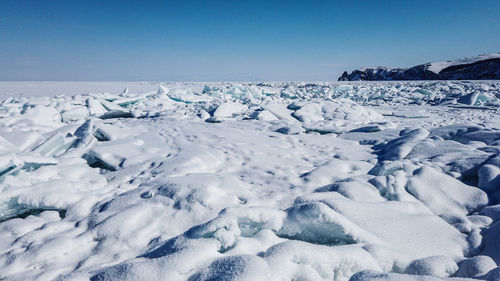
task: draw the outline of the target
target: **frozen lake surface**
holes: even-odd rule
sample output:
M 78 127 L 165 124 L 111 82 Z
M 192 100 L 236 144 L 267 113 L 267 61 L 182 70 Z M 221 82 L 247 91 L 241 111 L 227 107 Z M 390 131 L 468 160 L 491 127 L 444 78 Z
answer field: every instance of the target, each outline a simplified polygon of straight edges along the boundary
M 500 81 L 429 81 L 425 82 L 241 83 L 38 82 L 0 82 L 0 280 L 387 280 L 461 280 L 452 277 L 500 280 Z

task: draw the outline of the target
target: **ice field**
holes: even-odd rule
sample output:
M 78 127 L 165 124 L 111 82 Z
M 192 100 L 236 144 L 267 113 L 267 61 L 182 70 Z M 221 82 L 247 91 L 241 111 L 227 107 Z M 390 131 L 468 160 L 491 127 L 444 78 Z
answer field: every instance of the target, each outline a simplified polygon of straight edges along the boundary
M 500 281 L 500 81 L 430 81 L 426 82 L 246 83 L 26 82 L 0 82 L 0 280 L 354 280 L 465 280 L 469 278 Z

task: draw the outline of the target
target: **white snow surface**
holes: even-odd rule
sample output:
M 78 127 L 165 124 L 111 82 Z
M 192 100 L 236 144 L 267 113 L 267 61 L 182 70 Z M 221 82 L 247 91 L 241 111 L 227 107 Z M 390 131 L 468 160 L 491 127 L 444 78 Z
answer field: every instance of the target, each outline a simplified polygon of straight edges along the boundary
M 479 61 L 483 60 L 496 58 L 500 58 L 500 53 L 494 53 L 490 54 L 487 54 L 474 57 L 466 58 L 458 60 L 452 61 L 438 62 L 434 62 L 430 63 L 427 69 L 437 74 L 442 70 L 445 68 L 456 65 L 470 64 Z
M 356 82 L 193 83 L 83 82 L 0 82 L 0 280 L 388 280 L 465 280 L 469 278 L 500 281 L 500 81 L 433 81 L 429 82 Z

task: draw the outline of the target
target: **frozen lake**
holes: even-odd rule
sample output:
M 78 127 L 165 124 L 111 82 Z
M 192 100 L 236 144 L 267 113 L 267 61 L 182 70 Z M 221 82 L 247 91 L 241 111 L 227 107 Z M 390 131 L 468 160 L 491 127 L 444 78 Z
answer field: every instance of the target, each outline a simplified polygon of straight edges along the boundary
M 452 277 L 496 279 L 500 274 L 500 81 L 427 81 L 423 82 L 366 82 L 180 83 L 136 82 L 0 82 L 0 280 L 349 280 L 447 280 Z

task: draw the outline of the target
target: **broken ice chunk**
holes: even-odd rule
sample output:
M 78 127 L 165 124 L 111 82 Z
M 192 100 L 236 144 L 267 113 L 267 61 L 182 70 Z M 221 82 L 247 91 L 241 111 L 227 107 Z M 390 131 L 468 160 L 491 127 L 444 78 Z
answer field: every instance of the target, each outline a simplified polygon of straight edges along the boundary
M 18 151 L 18 147 L 17 147 L 12 143 L 10 142 L 6 139 L 1 136 L 0 137 L 0 154 L 5 153 L 14 152 Z
M 124 111 L 125 109 L 125 108 L 120 106 L 120 105 L 114 103 L 106 100 L 104 99 L 99 99 L 99 101 L 104 107 L 106 109 L 109 111 Z
M 33 151 L 45 156 L 58 156 L 67 151 L 71 147 L 75 140 L 75 137 L 65 137 L 62 133 L 58 132 L 52 136 L 33 150 Z
M 409 97 L 413 99 L 418 98 L 430 98 L 434 96 L 435 95 L 431 92 L 425 89 L 417 89 L 412 93 L 418 93 L 422 95 L 424 96 L 413 95 Z
M 476 106 L 487 105 L 491 99 L 491 98 L 483 94 L 479 94 L 476 99 L 476 100 L 474 104 Z
M 10 132 L 2 132 L 2 136 L 0 139 L 0 152 L 2 151 L 2 147 L 6 144 L 2 141 L 2 137 L 7 140 L 12 144 L 10 145 L 6 146 L 10 152 L 14 151 L 18 148 L 22 151 L 26 150 L 43 141 L 43 136 L 36 132 L 22 131 L 17 130 Z M 17 148 L 14 149 L 13 143 Z
M 129 89 L 127 86 L 120 95 L 121 96 L 125 96 L 129 93 Z
M 258 112 L 257 111 L 256 118 L 258 120 L 260 120 L 268 122 L 272 121 L 276 121 L 279 120 L 275 115 L 268 110 L 263 110 Z
M 34 155 L 25 155 L 20 157 L 22 159 L 24 163 L 21 169 L 24 171 L 26 171 L 30 172 L 35 170 L 43 166 L 55 165 L 59 162 L 55 158 L 51 157 L 47 157 Z
M 86 102 L 89 112 L 91 116 L 99 116 L 103 114 L 108 111 L 103 107 L 103 106 L 97 99 L 93 98 L 88 98 Z
M 468 105 L 475 105 L 477 97 L 479 96 L 479 92 L 475 92 L 468 94 L 461 97 L 458 101 L 460 103 Z
M 354 129 L 348 132 L 357 132 L 370 133 L 377 132 L 381 131 L 381 126 L 377 125 L 372 125 L 368 126 L 365 126 Z
M 3 202 L 2 200 L 0 203 L 0 222 L 4 221 L 17 216 L 17 215 L 26 211 L 26 207 L 23 205 L 17 203 L 17 199 L 15 198 L 11 198 Z
M 67 111 L 61 113 L 62 121 L 65 122 L 71 122 L 81 120 L 85 118 L 89 115 L 89 111 L 84 107 L 77 107 L 77 108 Z
M 289 239 L 306 241 L 314 244 L 333 245 L 338 245 L 353 244 L 359 242 L 377 241 L 377 238 L 353 223 L 335 210 L 330 208 L 325 204 L 321 202 L 310 202 L 295 205 L 286 210 L 287 214 L 287 218 L 283 223 L 283 227 L 278 231 L 278 236 Z
M 310 102 L 301 106 L 300 108 L 293 113 L 293 117 L 305 124 L 303 126 L 310 132 L 316 132 L 321 134 L 334 133 L 339 133 L 347 131 L 356 126 L 367 124 L 376 121 L 378 122 L 383 120 L 383 116 L 371 109 L 361 106 L 350 100 L 343 99 L 339 99 L 334 101 L 314 102 Z
M 145 96 L 137 96 L 139 97 L 127 98 L 121 98 L 114 101 L 113 102 L 113 103 L 117 104 L 122 107 L 128 107 L 131 105 L 136 103 L 145 98 Z
M 111 110 L 113 111 L 109 111 L 99 116 L 99 118 L 103 119 L 122 118 L 131 118 L 133 117 L 130 111 L 120 110 Z
M 302 133 L 305 131 L 304 128 L 297 124 L 288 124 L 288 125 L 281 127 L 276 130 L 276 132 L 283 134 L 295 135 L 298 134 Z
M 264 105 L 263 104 L 263 109 L 267 110 L 277 117 L 279 119 L 293 122 L 297 122 L 297 119 L 296 119 L 291 115 L 293 111 L 288 109 L 287 108 L 285 104 L 273 103 L 268 103 Z
M 145 133 L 137 137 L 121 139 L 99 143 L 90 150 L 84 157 L 92 167 L 98 167 L 113 171 L 139 164 L 149 161 L 153 158 L 160 155 L 165 151 L 163 139 L 157 135 Z
M 12 153 L 8 153 L 10 154 L 6 154 L 0 155 L 0 181 L 7 175 L 11 174 L 15 172 L 21 168 L 23 164 L 23 161 L 14 154 Z
M 160 85 L 159 86 L 159 87 L 157 91 L 157 95 L 163 95 L 168 93 L 169 91 L 169 89 L 164 86 Z
M 39 105 L 29 105 L 25 104 L 21 113 L 28 119 L 40 125 L 49 126 L 53 127 L 60 124 L 61 120 L 61 116 L 58 110 L 54 109 L 55 108 Z
M 237 103 L 230 102 L 226 102 L 219 105 L 217 109 L 215 111 L 213 115 L 214 117 L 219 118 L 228 118 L 232 117 L 236 115 L 242 114 L 247 111 L 248 107 L 245 105 Z
M 111 140 L 111 138 L 106 132 L 99 128 L 95 130 L 95 137 L 96 137 L 98 141 L 107 141 Z
M 100 168 L 112 171 L 118 170 L 122 165 L 126 158 L 120 156 L 113 153 L 107 153 L 103 151 L 97 150 L 91 150 L 83 156 L 87 161 L 90 166 L 96 168 Z
M 8 198 L 10 199 L 0 201 L 0 223 L 10 219 L 17 218 L 25 218 L 31 215 L 38 215 L 45 211 L 57 211 L 60 218 L 64 218 L 67 210 L 58 210 L 54 208 L 40 208 L 31 206 L 24 204 L 18 202 L 18 198 L 14 197 Z
M 7 154 L 0 155 L 0 181 L 7 175 L 15 174 L 20 170 L 31 172 L 43 166 L 52 165 L 57 165 L 57 160 L 51 157 L 47 157 L 32 155 L 16 155 L 11 153 Z
M 310 103 L 303 106 L 299 109 L 294 112 L 293 115 L 297 119 L 302 122 L 310 122 L 324 120 L 322 116 L 322 105 L 318 103 Z
M 202 95 L 199 93 L 193 92 L 193 90 L 188 88 L 189 89 L 179 89 L 181 88 L 168 89 L 162 86 L 159 87 L 163 87 L 162 92 L 166 92 L 167 97 L 171 100 L 172 100 L 176 102 L 180 102 L 186 104 L 190 104 L 194 103 L 205 102 L 207 99 L 207 95 Z M 158 94 L 162 95 L 159 90 Z
M 206 119 L 205 118 L 205 122 L 210 123 L 221 123 L 222 121 L 222 120 L 215 117 L 210 117 Z
M 93 119 L 89 119 L 83 124 L 75 130 L 74 136 L 78 138 L 75 142 L 75 147 L 83 146 L 87 146 L 91 143 L 93 139 L 94 123 Z
M 96 124 L 96 129 L 94 134 L 96 138 L 100 141 L 107 141 L 114 140 L 121 136 L 125 136 L 126 134 L 122 129 L 108 124 Z
M 404 162 L 402 161 L 379 161 L 369 172 L 368 170 L 368 174 L 372 175 L 381 176 L 387 176 L 393 174 L 397 171 L 402 170 L 404 170 Z
M 313 234 L 317 235 L 322 232 L 326 237 L 330 237 L 337 232 L 328 231 L 324 226 L 328 222 L 336 222 L 330 218 L 337 218 L 337 222 L 342 222 L 343 231 L 356 242 L 367 242 L 367 250 L 373 254 L 376 259 L 384 255 L 377 247 L 382 245 L 401 255 L 400 262 L 406 264 L 416 259 L 437 255 L 446 255 L 452 257 L 461 257 L 467 244 L 464 236 L 443 220 L 434 215 L 421 202 L 399 201 L 390 201 L 368 202 L 351 200 L 335 192 L 323 192 L 310 194 L 301 196 L 295 200 L 295 208 L 319 201 L 327 205 L 316 205 L 321 212 L 297 212 L 298 217 L 302 217 L 303 223 L 298 226 L 308 231 L 307 224 L 319 224 L 320 228 Z M 400 234 L 403 228 L 404 235 Z
M 200 109 L 200 110 L 197 115 L 200 119 L 205 120 L 209 118 L 210 118 L 210 114 L 204 110 Z

